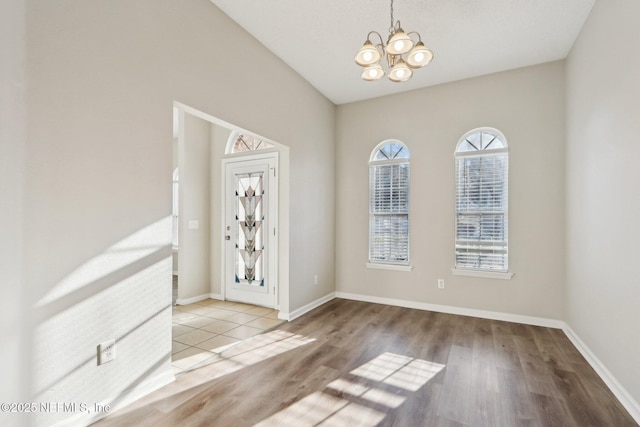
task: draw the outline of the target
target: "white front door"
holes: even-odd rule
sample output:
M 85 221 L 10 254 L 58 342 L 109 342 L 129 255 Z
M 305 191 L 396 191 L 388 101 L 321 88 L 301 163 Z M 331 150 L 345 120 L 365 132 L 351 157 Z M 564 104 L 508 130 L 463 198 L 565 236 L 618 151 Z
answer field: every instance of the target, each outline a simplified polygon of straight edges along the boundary
M 237 158 L 224 160 L 225 172 L 225 299 L 274 308 L 276 307 L 277 275 L 277 240 L 276 236 L 277 216 L 277 152 L 259 156 L 252 156 L 248 159 Z

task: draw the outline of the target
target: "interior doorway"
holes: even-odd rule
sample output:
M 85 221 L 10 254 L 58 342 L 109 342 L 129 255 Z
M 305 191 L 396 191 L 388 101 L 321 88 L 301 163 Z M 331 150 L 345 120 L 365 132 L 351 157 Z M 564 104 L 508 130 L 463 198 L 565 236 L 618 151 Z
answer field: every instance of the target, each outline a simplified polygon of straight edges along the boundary
M 174 102 L 174 170 L 174 228 L 174 280 L 177 284 L 177 305 L 187 305 L 210 298 L 217 300 L 230 300 L 278 309 L 286 317 L 289 300 L 289 181 L 289 147 L 178 102 Z M 247 236 L 251 244 L 262 244 L 249 235 L 254 231 L 244 224 L 248 235 L 236 236 L 228 233 L 227 211 L 226 165 L 257 159 L 266 160 L 263 178 L 265 205 L 265 220 L 256 231 L 265 233 L 260 237 L 264 242 L 266 247 L 246 248 Z M 247 270 L 245 274 L 232 275 L 234 284 L 227 287 L 229 272 L 229 243 L 233 236 L 233 250 L 238 242 L 235 267 Z M 234 232 L 242 232 L 244 227 L 236 222 Z M 265 278 L 255 276 L 264 273 Z
M 172 365 L 176 373 L 192 369 L 239 341 L 277 325 L 287 318 L 289 299 L 288 269 L 289 197 L 289 148 L 180 103 L 174 101 L 174 161 L 173 208 L 174 290 L 172 324 Z M 227 209 L 242 209 L 235 221 L 236 211 L 231 214 L 233 220 L 228 224 Z M 227 288 L 227 276 L 231 273 L 235 284 Z M 227 180 L 241 190 L 227 190 Z M 232 259 L 236 256 L 232 269 L 228 268 L 228 259 Z M 235 196 L 227 203 L 230 192 Z

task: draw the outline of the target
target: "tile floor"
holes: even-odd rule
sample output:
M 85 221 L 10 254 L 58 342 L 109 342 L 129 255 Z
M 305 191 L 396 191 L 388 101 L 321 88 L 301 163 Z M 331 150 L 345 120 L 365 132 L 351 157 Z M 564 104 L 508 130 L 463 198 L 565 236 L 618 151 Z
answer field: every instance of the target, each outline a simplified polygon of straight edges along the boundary
M 176 375 L 193 369 L 206 364 L 216 358 L 219 353 L 241 341 L 264 332 L 284 322 L 277 318 L 278 311 L 262 307 L 239 303 L 209 299 L 192 304 L 181 306 L 176 304 L 173 308 L 172 351 L 172 366 Z

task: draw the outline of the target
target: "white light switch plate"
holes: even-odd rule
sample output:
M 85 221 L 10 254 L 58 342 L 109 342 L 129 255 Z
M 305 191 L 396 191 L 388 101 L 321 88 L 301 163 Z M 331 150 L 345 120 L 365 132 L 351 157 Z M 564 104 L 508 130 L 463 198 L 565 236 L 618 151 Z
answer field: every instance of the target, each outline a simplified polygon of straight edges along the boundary
M 188 224 L 188 228 L 193 230 L 194 229 L 198 229 L 199 227 L 199 221 L 197 220 L 189 220 Z
M 98 366 L 103 364 L 111 361 L 115 359 L 115 340 L 111 339 L 102 343 L 98 345 Z

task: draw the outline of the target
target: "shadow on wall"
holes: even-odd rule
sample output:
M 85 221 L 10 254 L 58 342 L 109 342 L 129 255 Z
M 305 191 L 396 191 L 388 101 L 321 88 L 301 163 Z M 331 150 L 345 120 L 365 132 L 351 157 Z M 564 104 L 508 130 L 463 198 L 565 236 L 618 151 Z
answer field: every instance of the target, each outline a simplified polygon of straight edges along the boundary
M 49 410 L 35 411 L 30 425 L 49 425 L 71 418 L 95 419 L 101 415 L 95 412 L 96 405 L 113 407 L 140 388 L 162 376 L 172 375 L 171 370 L 171 231 L 172 217 L 168 216 L 128 236 L 80 266 L 58 283 L 33 306 L 32 365 L 31 393 L 33 402 Z M 98 366 L 97 345 L 115 339 L 115 359 Z

